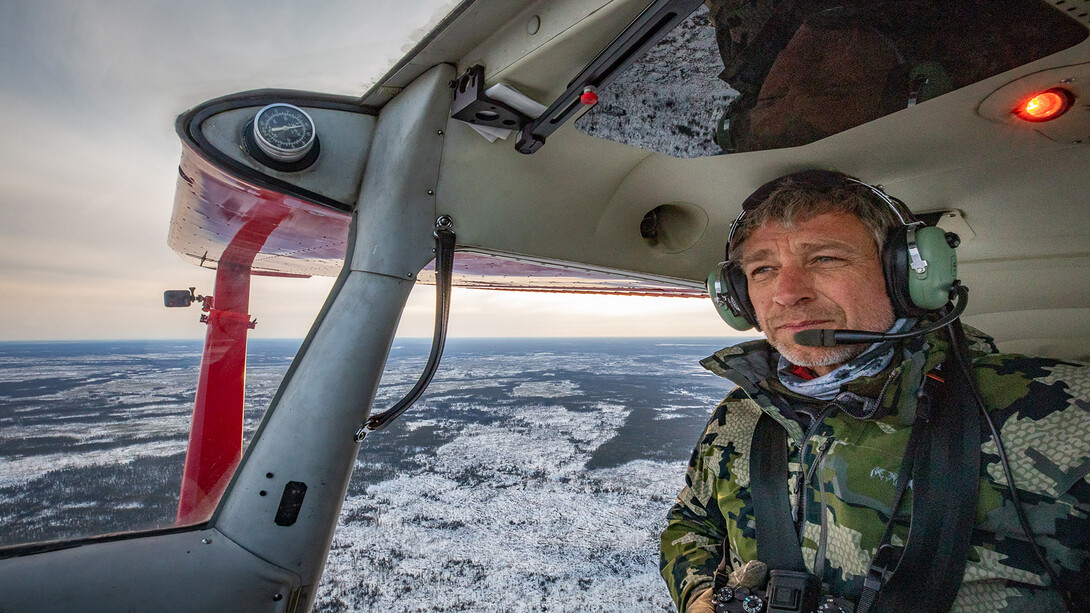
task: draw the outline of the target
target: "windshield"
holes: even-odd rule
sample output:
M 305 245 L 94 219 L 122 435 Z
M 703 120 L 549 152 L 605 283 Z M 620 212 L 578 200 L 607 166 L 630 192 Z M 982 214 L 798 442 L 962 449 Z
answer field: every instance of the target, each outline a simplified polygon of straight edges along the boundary
M 767 150 L 805 145 L 921 103 L 1075 45 L 1085 39 L 1088 31 L 1070 16 L 1037 0 L 958 0 L 941 4 L 904 1 L 871 3 L 750 1 L 710 0 L 609 87 L 599 93 L 599 104 L 577 121 L 576 126 L 585 133 L 680 157 Z
M 0 546 L 174 526 L 206 325 L 199 322 L 200 308 L 165 309 L 162 290 L 193 287 L 212 294 L 217 271 L 183 262 L 166 244 L 173 196 L 178 179 L 179 143 L 172 127 L 178 113 L 209 98 L 253 88 L 281 87 L 359 96 L 460 3 L 450 0 L 415 2 L 339 2 L 293 7 L 231 2 L 164 3 L 113 1 L 90 4 L 15 0 L 0 7 L 0 33 L 5 61 L 0 62 L 0 98 L 10 131 L 0 152 L 0 286 L 7 297 L 0 308 L 0 426 Z M 254 278 L 250 313 L 261 321 L 250 334 L 242 439 L 249 439 L 333 280 Z

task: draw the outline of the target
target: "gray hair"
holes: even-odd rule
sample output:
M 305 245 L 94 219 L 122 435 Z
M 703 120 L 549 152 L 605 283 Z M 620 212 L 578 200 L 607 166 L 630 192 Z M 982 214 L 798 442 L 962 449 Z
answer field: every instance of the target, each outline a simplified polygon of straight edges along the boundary
M 858 218 L 871 235 L 880 254 L 890 229 L 902 225 L 902 216 L 910 224 L 914 219 L 909 211 L 898 201 L 892 206 L 897 206 L 901 216 L 874 191 L 878 189 L 841 173 L 829 172 L 833 176 L 838 175 L 843 179 L 831 184 L 820 185 L 809 181 L 800 181 L 792 175 L 779 179 L 766 198 L 744 215 L 737 223 L 728 251 L 731 261 L 740 262 L 742 244 L 756 229 L 769 222 L 777 222 L 790 230 L 797 223 L 806 221 L 816 216 L 829 213 L 846 213 Z

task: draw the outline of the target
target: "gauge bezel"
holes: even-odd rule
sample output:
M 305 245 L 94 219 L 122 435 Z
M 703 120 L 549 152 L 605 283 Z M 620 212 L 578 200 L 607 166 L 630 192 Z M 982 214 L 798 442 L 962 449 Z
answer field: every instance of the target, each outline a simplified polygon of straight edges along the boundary
M 282 102 L 276 102 L 263 107 L 243 126 L 241 135 L 242 149 L 258 163 L 273 170 L 284 172 L 298 172 L 306 169 L 313 165 L 319 156 L 321 142 L 317 134 L 317 126 L 310 114 L 298 106 Z M 263 112 L 270 108 L 284 106 L 299 110 L 311 123 L 311 137 L 304 146 L 298 149 L 307 149 L 300 155 L 289 156 L 286 160 L 284 154 L 270 155 L 270 148 L 276 153 L 277 148 L 258 137 L 257 120 Z
M 255 115 L 252 122 L 252 128 L 254 139 L 261 151 L 271 158 L 282 163 L 290 163 L 297 162 L 304 158 L 313 146 L 317 138 L 317 127 L 313 119 L 306 111 L 299 107 L 288 103 L 278 102 L 267 105 L 259 110 Z M 263 114 L 280 109 L 287 109 L 301 116 L 305 123 L 304 129 L 309 128 L 310 136 L 306 141 L 299 145 L 290 148 L 279 146 L 270 140 L 268 135 L 263 134 L 260 128 Z

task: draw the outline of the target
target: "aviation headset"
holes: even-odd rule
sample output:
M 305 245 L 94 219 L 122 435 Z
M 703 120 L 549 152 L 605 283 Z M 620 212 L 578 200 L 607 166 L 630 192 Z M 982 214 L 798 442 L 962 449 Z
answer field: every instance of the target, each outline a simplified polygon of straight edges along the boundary
M 956 236 L 918 221 L 907 221 L 902 209 L 907 210 L 903 203 L 887 195 L 882 189 L 838 172 L 826 170 L 807 170 L 780 177 L 762 185 L 743 202 L 741 212 L 731 225 L 726 245 L 726 257 L 708 277 L 707 289 L 721 317 L 734 329 L 742 331 L 760 327 L 748 294 L 748 283 L 744 272 L 736 261 L 730 261 L 730 246 L 743 218 L 763 204 L 773 192 L 789 183 L 819 192 L 860 185 L 892 210 L 901 223 L 888 231 L 881 255 L 886 288 L 896 317 L 918 317 L 942 308 L 950 301 L 957 275 Z

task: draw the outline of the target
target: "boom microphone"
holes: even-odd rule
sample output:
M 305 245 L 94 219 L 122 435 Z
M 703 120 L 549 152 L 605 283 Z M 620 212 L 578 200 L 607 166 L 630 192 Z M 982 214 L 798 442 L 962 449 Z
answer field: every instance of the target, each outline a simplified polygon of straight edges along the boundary
M 957 293 L 958 301 L 952 312 L 925 328 L 902 333 L 883 333 L 855 330 L 809 329 L 795 333 L 793 339 L 798 345 L 815 347 L 854 344 L 868 344 L 890 340 L 908 338 L 923 335 L 947 326 L 961 315 L 967 306 L 968 290 L 965 286 L 957 285 L 954 289 Z

